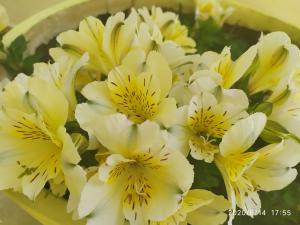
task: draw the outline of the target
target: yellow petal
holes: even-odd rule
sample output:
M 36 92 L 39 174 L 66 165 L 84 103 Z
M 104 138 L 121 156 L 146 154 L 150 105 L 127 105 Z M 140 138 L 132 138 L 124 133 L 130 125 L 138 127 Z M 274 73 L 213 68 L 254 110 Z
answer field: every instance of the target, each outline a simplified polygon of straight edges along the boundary
M 258 60 L 259 64 L 255 71 L 251 76 L 249 82 L 249 88 L 250 94 L 254 94 L 263 91 L 269 90 L 279 92 L 278 87 L 276 87 L 280 85 L 281 92 L 283 92 L 288 84 L 290 79 L 293 72 L 298 66 L 300 59 L 300 51 L 298 47 L 292 44 L 290 39 L 285 33 L 281 32 L 273 32 L 262 37 L 257 45 L 258 51 Z M 279 93 L 274 93 L 277 95 Z
M 106 24 L 103 37 L 103 49 L 107 54 L 114 66 L 115 65 L 120 65 L 123 59 L 131 48 L 133 39 L 135 34 L 135 30 L 137 25 L 137 16 L 133 11 L 125 21 L 125 15 L 120 12 L 115 15 L 109 18 Z
M 64 126 L 67 120 L 68 116 L 68 103 L 66 99 L 62 93 L 53 85 L 48 83 L 47 82 L 36 77 L 34 77 L 28 81 L 29 91 L 30 96 L 32 103 L 37 107 L 39 112 L 43 117 L 43 118 L 54 131 L 60 126 Z M 51 98 L 51 101 L 48 100 Z
M 156 76 L 159 81 L 159 85 L 161 93 L 161 95 L 160 93 L 161 99 L 167 96 L 168 95 L 172 85 L 172 73 L 166 61 L 162 56 L 162 55 L 156 52 L 153 51 L 149 53 L 146 64 L 147 64 L 149 71 L 155 76 Z

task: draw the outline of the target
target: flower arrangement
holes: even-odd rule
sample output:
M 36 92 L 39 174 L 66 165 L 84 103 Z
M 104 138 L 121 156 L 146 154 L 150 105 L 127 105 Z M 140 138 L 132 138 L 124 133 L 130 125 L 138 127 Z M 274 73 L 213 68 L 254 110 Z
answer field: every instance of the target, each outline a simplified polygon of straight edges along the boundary
M 79 29 L 66 31 L 57 36 L 58 46 L 49 50 L 52 61 L 35 63 L 32 74 L 19 74 L 12 80 L 2 82 L 0 120 L 0 190 L 11 189 L 22 194 L 34 201 L 44 189 L 54 195 L 67 200 L 67 212 L 72 214 L 74 220 L 86 218 L 88 225 L 149 225 L 175 224 L 206 225 L 232 224 L 238 207 L 247 215 L 253 217 L 262 213 L 260 193 L 281 190 L 293 182 L 297 175 L 296 165 L 300 162 L 299 87 L 300 50 L 284 32 L 263 33 L 258 41 L 233 60 L 230 47 L 225 47 L 220 54 L 213 51 L 206 51 L 200 55 L 196 42 L 189 34 L 189 28 L 182 23 L 177 14 L 154 7 L 150 10 L 145 8 L 133 9 L 127 14 L 120 12 L 108 17 L 105 23 L 95 17 L 87 17 L 79 25 Z M 215 0 L 198 2 L 195 27 L 190 29 L 195 31 L 205 21 L 212 20 L 217 27 L 222 27 L 224 21 L 234 9 L 226 8 Z M 203 169 L 214 171 L 224 187 L 214 191 L 210 188 L 200 188 L 203 174 L 199 166 Z

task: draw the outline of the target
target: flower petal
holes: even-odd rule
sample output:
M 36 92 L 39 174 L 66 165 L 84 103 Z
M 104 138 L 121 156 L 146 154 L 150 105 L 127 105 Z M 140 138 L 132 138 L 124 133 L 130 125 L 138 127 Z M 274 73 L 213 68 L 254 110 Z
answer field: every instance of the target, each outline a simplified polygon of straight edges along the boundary
M 104 82 L 95 81 L 86 85 L 82 91 L 82 93 L 91 103 L 89 104 L 95 104 L 105 112 L 115 112 L 117 107 L 114 103 L 112 97 L 111 99 L 111 94 L 107 84 L 108 83 Z
M 28 87 L 30 96 L 31 104 L 37 107 L 42 116 L 44 120 L 53 130 L 55 132 L 58 127 L 63 125 L 66 123 L 68 116 L 68 102 L 64 96 L 54 85 L 47 83 L 47 82 L 36 77 L 32 77 L 28 82 Z M 48 99 L 51 98 L 51 101 Z
M 126 155 L 130 149 L 130 147 L 136 144 L 135 141 L 134 135 L 136 132 L 136 127 L 133 123 L 129 121 L 125 115 L 119 114 L 114 114 L 114 115 L 102 117 L 98 119 L 92 127 L 93 131 L 92 132 L 101 143 L 104 146 L 113 153 Z M 117 137 L 117 142 L 116 140 Z
M 128 17 L 125 21 L 125 15 L 122 11 L 112 16 L 108 19 L 106 23 L 103 38 L 103 42 L 102 47 L 105 52 L 108 56 L 113 65 L 120 65 L 123 59 L 131 48 L 134 37 L 137 24 L 137 14 L 133 12 Z
M 107 225 L 116 225 L 124 223 L 124 218 L 121 206 L 121 194 L 122 186 L 118 186 L 119 182 L 114 185 L 115 186 L 107 185 L 99 180 L 98 175 L 99 174 L 95 174 L 88 182 L 84 188 L 82 192 L 81 198 L 78 210 L 79 214 L 81 218 L 88 215 L 88 225 L 95 225 L 104 223 Z
M 171 89 L 172 83 L 172 72 L 170 69 L 168 64 L 161 54 L 157 52 L 153 51 L 149 53 L 146 64 L 147 64 L 148 70 L 155 76 L 159 79 L 160 94 L 161 98 L 162 99 L 166 97 L 169 93 Z
M 162 124 L 167 128 L 176 123 L 176 112 L 177 110 L 176 103 L 175 99 L 171 98 L 165 98 L 160 103 L 158 107 L 158 112 L 153 119 L 154 120 Z
M 221 154 L 225 157 L 232 154 L 237 154 L 242 153 L 249 149 L 254 143 L 259 136 L 263 129 L 266 123 L 266 118 L 265 114 L 261 113 L 256 113 L 251 115 L 245 119 L 240 120 L 226 132 L 220 144 L 220 148 Z
M 166 132 L 167 137 L 166 137 L 168 144 L 171 148 L 180 152 L 185 156 L 187 157 L 190 151 L 189 142 L 191 136 L 195 134 L 188 128 L 180 125 L 176 125 L 167 129 Z
M 195 210 L 189 213 L 186 220 L 189 224 L 196 225 L 200 225 L 204 224 L 211 225 L 218 225 L 222 224 L 226 221 L 227 217 L 227 214 L 223 212 L 229 209 L 230 203 L 222 196 L 218 196 L 214 194 L 211 192 L 204 190 L 191 190 L 187 196 L 188 199 L 190 195 L 195 199 L 199 199 L 198 201 L 202 202 L 202 205 Z
M 293 143 L 286 143 L 282 142 L 278 144 L 272 144 L 265 147 L 259 150 L 261 156 L 247 172 L 247 175 L 252 178 L 258 190 L 271 191 L 278 190 L 282 189 L 294 181 L 298 173 L 296 169 L 293 169 L 289 166 L 295 166 L 300 160 L 300 155 L 299 151 L 295 151 L 299 144 Z M 294 142 L 289 140 L 288 142 Z

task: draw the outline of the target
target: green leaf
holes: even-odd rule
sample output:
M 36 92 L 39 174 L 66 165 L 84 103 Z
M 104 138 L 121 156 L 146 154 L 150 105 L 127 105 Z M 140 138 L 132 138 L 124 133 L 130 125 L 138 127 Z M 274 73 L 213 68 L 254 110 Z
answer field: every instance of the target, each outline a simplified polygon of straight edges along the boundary
M 68 121 L 65 125 L 65 127 L 67 131 L 69 134 L 76 133 L 77 133 L 81 134 L 88 139 L 88 133 L 81 128 L 77 121 Z
M 270 116 L 272 112 L 273 108 L 273 104 L 269 102 L 263 102 L 259 104 L 254 108 L 254 112 L 262 112 L 266 114 L 268 116 Z
M 79 165 L 84 167 L 87 168 L 93 166 L 99 166 L 99 162 L 96 160 L 95 156 L 98 151 L 99 150 L 88 150 L 84 152 L 81 156 L 82 160 L 80 161 Z
M 23 60 L 22 65 L 22 69 L 25 74 L 32 74 L 33 72 L 33 65 L 36 63 L 40 62 L 42 60 L 43 56 L 44 55 L 40 52 L 38 52 L 33 55 L 27 57 Z
M 8 53 L 12 58 L 18 62 L 22 61 L 23 57 L 24 54 L 27 48 L 27 44 L 26 40 L 24 36 L 18 36 L 20 37 L 16 38 L 8 48 L 7 51 Z
M 211 190 L 220 188 L 223 189 L 222 177 L 219 171 L 215 165 L 214 163 L 207 163 L 203 161 L 196 160 L 190 157 L 189 156 L 189 160 L 194 166 L 195 177 L 193 187 L 193 189 L 206 189 Z

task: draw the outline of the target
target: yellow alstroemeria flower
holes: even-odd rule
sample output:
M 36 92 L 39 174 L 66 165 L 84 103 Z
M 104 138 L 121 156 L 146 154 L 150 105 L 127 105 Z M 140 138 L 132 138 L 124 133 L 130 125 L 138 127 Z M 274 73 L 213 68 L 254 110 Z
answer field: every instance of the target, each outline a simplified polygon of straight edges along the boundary
M 232 61 L 231 56 L 230 48 L 229 47 L 225 47 L 222 52 L 219 56 L 211 52 L 207 53 L 206 55 L 202 57 L 202 61 L 206 62 L 207 64 L 211 63 L 210 65 L 206 65 L 209 66 L 214 71 L 219 73 L 222 77 L 223 81 L 222 86 L 225 88 L 230 88 L 240 79 L 244 76 L 246 76 L 248 71 L 253 63 L 254 63 L 256 55 L 257 55 L 257 50 L 255 46 L 252 46 L 235 61 Z M 214 60 L 212 59 L 215 58 Z
M 280 32 L 274 32 L 261 37 L 257 45 L 257 49 L 258 53 L 257 58 L 257 66 L 255 66 L 255 70 L 251 73 L 248 86 L 249 92 L 252 95 L 262 91 L 272 91 L 272 95 L 268 99 L 272 101 L 282 94 L 287 88 L 292 78 L 294 71 L 299 67 L 300 63 L 300 52 L 299 48 L 295 45 L 291 44 L 291 41 L 287 34 Z
M 262 91 L 271 91 L 272 95 L 269 97 L 269 101 L 274 101 L 289 87 L 294 71 L 300 66 L 300 52 L 297 46 L 293 45 L 289 37 L 284 32 L 274 32 L 261 37 L 258 43 L 250 48 L 234 62 L 232 61 L 231 56 L 230 49 L 226 46 L 220 55 L 213 52 L 207 52 L 201 57 L 200 61 L 206 66 L 222 75 L 223 81 L 222 87 L 226 88 L 230 88 L 243 77 L 250 76 L 249 80 L 248 89 L 249 94 L 252 95 Z
M 139 9 L 138 12 L 141 20 L 150 26 L 150 28 L 154 29 L 154 27 L 158 27 L 161 32 L 163 39 L 168 41 L 173 41 L 181 47 L 188 53 L 194 53 L 196 50 L 196 44 L 194 40 L 188 36 L 188 28 L 184 25 L 182 25 L 178 17 L 179 16 L 172 12 L 164 12 L 161 8 L 152 6 L 151 12 L 146 8 Z
M 176 38 L 172 36 L 173 40 L 166 40 L 158 26 L 155 25 L 150 17 L 144 22 L 140 21 L 138 15 L 137 11 L 133 10 L 126 19 L 125 14 L 120 12 L 109 18 L 105 25 L 99 19 L 92 17 L 88 17 L 80 23 L 79 31 L 68 31 L 61 34 L 56 38 L 63 50 L 60 54 L 70 54 L 76 57 L 80 57 L 86 52 L 89 54 L 90 60 L 86 69 L 96 74 L 99 80 L 101 75 L 107 75 L 115 66 L 119 66 L 130 51 L 138 49 L 142 50 L 147 54 L 153 50 L 161 52 L 167 60 L 174 74 L 181 73 L 187 69 L 197 67 L 199 55 L 186 55 L 186 51 L 178 42 L 187 44 L 193 40 L 185 37 L 187 30 L 182 33 L 182 37 L 180 36 Z M 172 27 L 177 26 L 176 30 L 184 28 L 177 19 L 174 18 L 172 13 Z M 169 36 L 173 28 L 169 27 L 167 33 Z M 143 14 L 147 11 L 142 10 Z M 169 57 L 171 53 L 173 57 Z M 155 8 L 155 10 L 162 11 L 160 10 Z
M 219 153 L 219 148 L 217 143 L 217 139 L 220 139 L 230 128 L 234 124 L 239 120 L 248 116 L 246 110 L 248 107 L 248 99 L 246 95 L 242 90 L 224 90 L 219 98 L 212 93 L 203 91 L 192 97 L 189 104 L 178 109 L 177 119 L 177 125 L 171 127 L 168 131 L 170 135 L 170 142 L 173 147 L 182 151 L 186 155 L 191 150 L 191 156 L 198 160 L 203 160 L 208 163 L 213 162 L 215 154 Z M 234 103 L 233 99 L 238 99 Z
M 13 81 L 6 86 L 4 91 L 1 96 L 1 105 L 0 118 L 1 122 L 0 129 L 0 190 L 11 189 L 22 192 L 31 199 L 35 199 L 48 181 L 52 180 L 59 176 L 63 175 L 67 186 L 70 192 L 70 198 L 68 209 L 70 211 L 74 209 L 79 199 L 80 192 L 85 182 L 85 175 L 81 167 L 77 165 L 81 159 L 73 143 L 71 138 L 67 133 L 64 127 L 68 116 L 68 102 L 59 90 L 53 85 L 36 77 L 31 78 L 21 74 Z
M 81 68 L 87 64 L 89 58 L 87 54 L 85 54 L 80 58 L 78 59 L 65 54 L 59 54 L 61 49 L 51 49 L 50 52 L 55 62 L 54 64 L 46 63 L 38 63 L 34 64 L 34 69 L 33 76 L 39 77 L 39 78 L 44 80 L 55 85 L 59 90 L 61 90 L 64 95 L 67 99 L 69 104 L 69 119 L 74 119 L 75 108 L 77 104 L 76 93 L 76 80 L 78 73 Z
M 230 206 L 229 202 L 222 196 L 218 196 L 207 190 L 194 189 L 189 191 L 186 196 L 184 196 L 181 206 L 176 212 L 176 213 L 166 219 L 162 221 L 156 222 L 151 221 L 149 225 L 200 225 L 204 224 L 211 225 L 219 225 L 224 223 L 227 218 L 227 214 L 224 213 Z
M 155 123 L 147 121 L 139 125 L 131 123 L 124 115 L 118 114 L 109 117 L 103 121 L 100 119 L 96 121 L 92 129 L 93 133 L 97 138 L 106 148 L 110 150 L 111 154 L 99 168 L 98 173 L 91 177 L 83 190 L 78 211 L 81 218 L 87 216 L 88 225 L 104 224 L 109 225 L 123 224 L 126 218 L 133 225 L 147 225 L 149 220 L 160 221 L 175 213 L 179 207 L 183 197 L 188 191 L 192 184 L 194 175 L 192 166 L 182 154 L 169 148 L 166 144 L 159 126 Z M 180 164 L 180 170 L 177 169 Z
M 261 204 L 258 192 L 259 190 L 268 191 L 279 190 L 290 184 L 297 177 L 297 170 L 292 168 L 298 164 L 300 160 L 300 152 L 296 149 L 297 143 L 291 140 L 288 140 L 266 146 L 256 151 L 248 151 L 258 138 L 265 126 L 267 118 L 263 113 L 256 113 L 238 122 L 224 135 L 220 145 L 220 154 L 215 156 L 215 162 L 223 176 L 228 194 L 228 197 L 232 204 L 232 208 L 235 209 L 237 205 L 244 210 L 246 214 L 252 217 L 260 212 Z M 231 215 L 230 223 L 235 215 Z
M 79 26 L 79 31 L 70 30 L 58 35 L 57 40 L 60 44 L 62 48 L 70 54 L 82 56 L 86 52 L 89 54 L 90 60 L 88 65 L 89 69 L 99 75 L 103 74 L 107 75 L 112 68 L 117 65 L 120 65 L 123 59 L 132 48 L 132 46 L 136 32 L 137 22 L 138 17 L 136 13 L 131 13 L 129 17 L 125 19 L 125 13 L 120 12 L 109 18 L 105 25 L 98 19 L 94 17 L 88 17 L 81 22 Z
M 129 55 L 124 61 L 124 65 L 117 67 L 110 72 L 107 80 L 101 82 L 97 81 L 89 84 L 83 89 L 82 94 L 88 99 L 87 103 L 80 104 L 77 108 L 76 113 L 76 117 L 83 128 L 89 130 L 89 127 L 93 125 L 93 120 L 100 115 L 114 114 L 120 112 L 126 115 L 132 122 L 140 123 L 149 120 L 155 121 L 167 127 L 173 124 L 176 120 L 176 104 L 175 99 L 166 97 L 169 93 L 172 83 L 172 73 L 163 57 L 158 52 L 152 52 L 146 57 L 143 52 L 137 51 Z
M 225 8 L 221 3 L 221 1 L 219 0 L 195 0 L 196 4 L 196 15 L 199 19 L 203 20 L 207 20 L 210 18 L 212 18 L 215 22 L 221 26 L 222 26 L 227 18 L 232 14 L 234 9 L 230 7 Z
M 8 27 L 9 23 L 10 19 L 9 21 L 9 17 L 5 8 L 0 4 L 0 32 L 4 30 L 4 29 Z
M 187 54 L 184 48 L 183 48 L 173 41 L 165 40 L 161 32 L 157 26 L 152 27 L 148 24 L 142 21 L 138 26 L 136 38 L 135 43 L 135 48 L 139 49 L 143 51 L 147 54 L 152 51 L 157 51 L 162 54 L 167 61 L 173 73 L 175 79 L 182 77 L 183 74 L 188 74 L 189 76 L 198 69 L 200 62 L 200 55 L 196 54 Z

